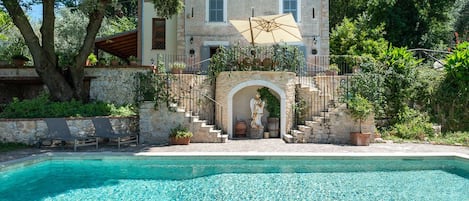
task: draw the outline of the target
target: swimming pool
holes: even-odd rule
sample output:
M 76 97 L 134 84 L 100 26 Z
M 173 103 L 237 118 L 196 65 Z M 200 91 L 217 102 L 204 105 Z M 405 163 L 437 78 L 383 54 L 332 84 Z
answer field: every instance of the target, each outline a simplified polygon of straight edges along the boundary
M 458 157 L 445 157 L 441 156 L 429 157 L 414 156 L 410 157 L 366 157 L 320 156 L 158 156 L 100 156 L 73 155 L 41 157 L 21 163 L 3 167 L 0 173 L 0 200 L 469 200 L 469 160 Z

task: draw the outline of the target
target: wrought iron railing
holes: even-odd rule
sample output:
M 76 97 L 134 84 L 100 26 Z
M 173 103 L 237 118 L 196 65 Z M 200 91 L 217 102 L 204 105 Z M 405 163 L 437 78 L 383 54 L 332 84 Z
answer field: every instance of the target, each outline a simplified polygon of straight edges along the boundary
M 295 119 L 298 124 L 302 124 L 306 120 L 313 120 L 315 116 L 324 117 L 327 115 L 328 109 L 335 107 L 338 103 L 343 102 L 350 87 L 350 79 L 354 71 L 358 70 L 360 65 L 363 60 L 359 57 L 345 56 L 310 56 L 307 62 L 302 66 L 295 68 L 299 85 L 311 87 L 310 88 L 317 91 L 317 96 L 308 96 L 306 100 L 297 100 L 297 106 L 301 106 L 301 101 L 304 101 L 303 108 L 295 107 Z M 188 111 L 218 128 L 222 128 L 223 106 L 215 101 L 214 85 L 208 81 L 208 71 L 201 66 L 207 66 L 211 59 L 196 62 L 195 57 L 191 57 L 167 55 L 159 55 L 157 62 L 164 63 L 166 72 L 170 72 L 170 63 L 185 61 L 187 67 L 183 70 L 183 74 L 175 74 L 170 82 L 172 86 L 170 87 L 172 95 L 177 99 L 178 103 Z M 269 54 L 264 54 L 258 50 L 257 54 L 259 58 L 267 58 Z M 259 68 L 253 69 L 245 69 L 246 70 L 260 70 Z M 297 118 L 302 115 L 304 118 Z M 249 53 L 247 53 L 239 54 L 244 55 Z

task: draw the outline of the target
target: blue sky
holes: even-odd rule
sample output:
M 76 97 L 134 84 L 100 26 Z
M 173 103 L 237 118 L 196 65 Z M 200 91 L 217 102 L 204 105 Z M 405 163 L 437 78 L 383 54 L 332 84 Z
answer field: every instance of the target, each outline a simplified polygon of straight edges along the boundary
M 28 14 L 33 20 L 42 20 L 42 4 L 37 4 L 39 5 L 34 5 L 32 6 L 32 10 L 28 11 L 27 15 Z

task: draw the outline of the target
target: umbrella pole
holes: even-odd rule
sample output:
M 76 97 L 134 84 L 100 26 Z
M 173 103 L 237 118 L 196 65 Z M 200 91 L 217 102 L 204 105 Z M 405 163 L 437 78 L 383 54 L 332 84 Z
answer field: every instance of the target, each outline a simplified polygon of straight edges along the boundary
M 251 21 L 252 17 L 249 17 L 249 22 L 251 37 L 251 42 L 253 46 L 255 46 L 254 39 L 253 31 L 252 26 L 252 25 Z

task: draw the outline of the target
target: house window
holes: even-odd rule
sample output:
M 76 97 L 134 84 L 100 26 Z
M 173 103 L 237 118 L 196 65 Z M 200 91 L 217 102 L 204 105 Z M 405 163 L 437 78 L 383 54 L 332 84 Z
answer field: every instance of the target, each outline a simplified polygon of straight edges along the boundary
M 207 4 L 208 8 L 207 7 L 208 12 L 207 13 L 208 22 L 225 22 L 226 14 L 225 15 L 226 7 L 226 0 L 207 0 Z
M 166 42 L 165 44 L 166 38 L 166 20 L 163 18 L 153 18 L 152 37 L 152 49 L 161 50 L 165 50 L 165 48 Z
M 299 15 L 300 17 L 300 4 L 299 0 L 281 0 L 281 12 L 284 13 L 292 13 L 293 16 L 296 22 L 300 22 L 300 20 L 298 18 Z

